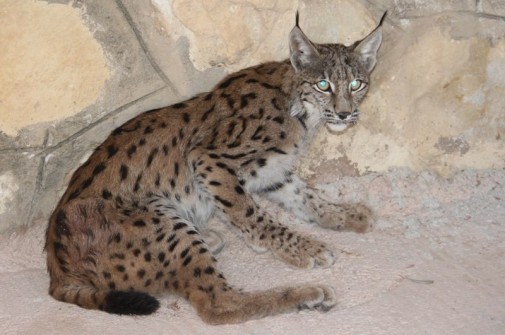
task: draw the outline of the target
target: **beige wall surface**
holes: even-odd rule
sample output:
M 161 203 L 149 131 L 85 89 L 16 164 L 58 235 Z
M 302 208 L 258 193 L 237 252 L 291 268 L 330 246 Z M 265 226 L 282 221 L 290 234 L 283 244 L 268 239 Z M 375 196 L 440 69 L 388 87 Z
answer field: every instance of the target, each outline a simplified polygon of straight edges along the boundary
M 47 218 L 68 180 L 70 173 L 111 130 L 141 111 L 182 100 L 200 91 L 207 90 L 227 73 L 268 60 L 279 60 L 288 56 L 287 36 L 294 23 L 294 12 L 300 11 L 302 29 L 316 42 L 337 42 L 348 44 L 368 34 L 386 9 L 390 12 L 384 26 L 384 39 L 369 95 L 361 107 L 362 117 L 358 125 L 341 134 L 320 133 L 300 169 L 303 175 L 316 182 L 331 180 L 343 175 L 352 177 L 374 172 L 386 173 L 400 167 L 416 172 L 429 171 L 448 178 L 461 169 L 504 169 L 505 164 L 505 5 L 503 1 L 359 0 L 208 0 L 150 0 L 84 1 L 0 0 L 0 149 L 0 232 Z

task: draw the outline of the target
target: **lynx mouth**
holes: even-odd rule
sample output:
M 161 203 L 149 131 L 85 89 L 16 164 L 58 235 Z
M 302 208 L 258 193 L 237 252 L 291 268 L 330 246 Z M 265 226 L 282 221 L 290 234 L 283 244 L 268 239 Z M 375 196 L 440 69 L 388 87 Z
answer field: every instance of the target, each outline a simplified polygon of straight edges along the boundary
M 341 132 L 345 130 L 349 125 L 349 123 L 347 122 L 342 121 L 338 121 L 336 122 L 327 122 L 326 125 L 328 129 L 332 132 Z
M 359 112 L 357 111 L 353 113 L 349 116 L 349 117 L 343 120 L 338 119 L 333 116 L 331 117 L 327 117 L 326 124 L 327 127 L 330 131 L 335 132 L 340 132 L 344 130 L 349 126 L 351 126 L 358 122 L 359 116 Z

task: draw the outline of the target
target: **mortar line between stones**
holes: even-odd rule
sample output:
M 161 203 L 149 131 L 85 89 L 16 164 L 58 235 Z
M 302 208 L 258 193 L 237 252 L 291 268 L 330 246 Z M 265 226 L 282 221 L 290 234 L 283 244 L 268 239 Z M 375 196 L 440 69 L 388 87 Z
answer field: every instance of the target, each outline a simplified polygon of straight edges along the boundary
M 421 19 L 425 18 L 434 17 L 450 14 L 466 15 L 487 19 L 499 21 L 505 21 L 505 17 L 503 16 L 481 12 L 477 12 L 462 10 L 458 11 L 445 11 L 431 14 L 427 15 L 410 15 L 398 17 L 398 19 Z
M 141 48 L 146 56 L 151 65 L 164 82 L 180 97 L 180 93 L 175 86 L 165 74 L 158 65 L 152 56 L 143 38 L 141 32 L 137 28 L 132 18 L 127 9 L 124 5 L 121 0 L 114 0 L 128 23 L 133 31 Z
M 38 197 L 41 190 L 44 175 L 45 165 L 45 160 L 47 156 L 43 151 L 42 153 L 39 162 L 36 179 L 35 187 L 33 192 L 31 202 L 30 200 L 29 214 L 25 223 L 26 226 L 29 226 L 32 222 L 34 214 L 34 204 L 37 197 Z M 43 143 L 43 147 L 47 147 L 49 140 L 49 131 L 46 129 Z
M 31 147 L 20 147 L 12 148 L 0 149 L 0 154 L 17 153 L 25 153 L 36 152 L 44 149 L 46 147 L 42 146 L 33 146 Z
M 475 10 L 478 12 L 480 12 L 481 7 L 482 3 L 481 5 L 481 0 L 476 0 L 475 3 Z
M 62 141 L 52 146 L 47 147 L 42 153 L 44 155 L 50 154 L 67 143 L 79 137 L 91 129 L 105 121 L 117 115 L 126 109 L 132 106 L 137 103 L 142 101 L 161 91 L 168 86 L 165 85 L 145 95 L 126 104 L 121 106 L 113 111 L 105 115 L 101 118 L 92 123 L 73 134 Z

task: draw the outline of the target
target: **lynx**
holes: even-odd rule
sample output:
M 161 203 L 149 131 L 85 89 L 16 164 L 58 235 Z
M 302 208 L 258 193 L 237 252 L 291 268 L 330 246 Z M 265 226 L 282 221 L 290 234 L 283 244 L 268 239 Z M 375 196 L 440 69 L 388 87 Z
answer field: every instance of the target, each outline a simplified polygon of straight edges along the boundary
M 357 122 L 359 115 L 358 106 L 368 91 L 370 78 L 382 39 L 382 22 L 366 37 L 350 46 L 338 44 L 318 44 L 311 42 L 299 27 L 298 18 L 289 36 L 290 59 L 279 62 L 271 62 L 244 69 L 226 77 L 212 90 L 171 106 L 142 113 L 115 130 L 74 173 L 67 189 L 50 218 L 46 239 L 47 263 L 50 279 L 49 294 L 58 300 L 111 313 L 145 315 L 155 312 L 160 305 L 154 295 L 170 291 L 187 299 L 203 320 L 211 324 L 234 323 L 305 308 L 327 311 L 336 304 L 336 295 L 332 286 L 314 285 L 275 288 L 258 292 L 246 292 L 230 286 L 218 267 L 215 253 L 223 246 L 220 237 L 206 228 L 206 223 L 216 214 L 223 216 L 241 233 L 246 244 L 258 252 L 269 251 L 277 258 L 297 268 L 328 267 L 334 263 L 334 255 L 326 245 L 278 222 L 252 198 L 252 193 L 277 203 L 303 221 L 333 230 L 365 232 L 374 224 L 371 212 L 361 204 L 332 204 L 323 200 L 316 189 L 310 188 L 294 173 L 295 164 L 307 149 L 313 137 L 325 126 L 332 131 L 340 131 Z

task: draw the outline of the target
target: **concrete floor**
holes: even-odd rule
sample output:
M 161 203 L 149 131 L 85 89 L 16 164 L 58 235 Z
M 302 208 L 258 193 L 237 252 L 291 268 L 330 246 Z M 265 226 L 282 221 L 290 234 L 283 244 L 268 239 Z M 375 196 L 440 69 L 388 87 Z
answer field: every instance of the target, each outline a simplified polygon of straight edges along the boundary
M 503 334 L 505 330 L 505 262 L 505 171 L 462 171 L 449 181 L 426 173 L 416 174 L 403 170 L 396 170 L 386 174 L 371 174 L 355 178 L 346 177 L 322 187 L 330 200 L 367 202 L 380 217 L 375 231 L 363 235 L 330 232 L 311 226 L 300 224 L 297 229 L 307 232 L 328 243 L 340 255 L 335 265 L 328 269 L 299 270 L 290 268 L 267 253 L 257 254 L 250 250 L 232 230 L 220 222 L 212 222 L 214 228 L 223 232 L 228 243 L 219 256 L 220 265 L 232 284 L 249 290 L 262 289 L 282 285 L 313 282 L 332 284 L 338 292 L 339 302 L 336 308 L 326 313 L 306 311 L 276 316 L 239 325 L 209 326 L 200 321 L 192 307 L 184 299 L 174 296 L 161 297 L 161 308 L 155 315 L 144 317 L 116 316 L 97 311 L 89 311 L 53 300 L 47 295 L 48 282 L 42 250 L 45 222 L 38 222 L 30 229 L 0 238 L 0 290 L 2 294 L 0 309 L 0 334 L 9 334 L 239 334 L 342 334 Z M 281 221 L 294 221 L 287 214 L 273 207 Z

